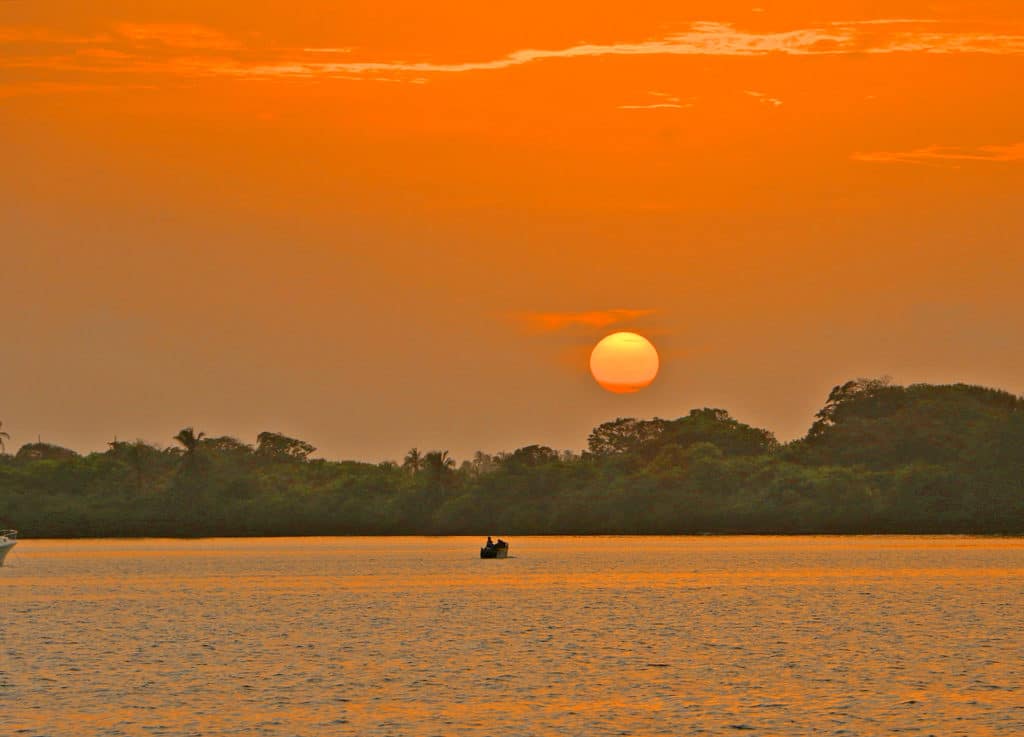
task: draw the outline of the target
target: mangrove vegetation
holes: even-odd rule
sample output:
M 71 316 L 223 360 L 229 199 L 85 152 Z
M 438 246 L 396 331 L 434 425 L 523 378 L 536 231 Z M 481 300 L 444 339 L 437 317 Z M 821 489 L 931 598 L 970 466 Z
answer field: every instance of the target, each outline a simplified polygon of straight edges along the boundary
M 999 390 L 961 384 L 900 386 L 883 379 L 858 379 L 834 388 L 805 436 L 783 445 L 769 431 L 744 424 L 722 409 L 697 409 L 678 419 L 617 418 L 593 429 L 582 454 L 533 445 L 494 455 L 479 452 L 458 464 L 445 450 L 410 450 L 401 460 L 375 463 L 314 459 L 315 448 L 306 441 L 267 431 L 250 444 L 232 437 L 211 437 L 191 427 L 182 429 L 167 448 L 142 441 L 112 441 L 106 451 L 85 455 L 43 442 L 29 443 L 12 454 L 0 444 L 0 521 L 19 528 L 25 537 L 451 534 L 888 533 L 1024 533 L 1024 398 Z

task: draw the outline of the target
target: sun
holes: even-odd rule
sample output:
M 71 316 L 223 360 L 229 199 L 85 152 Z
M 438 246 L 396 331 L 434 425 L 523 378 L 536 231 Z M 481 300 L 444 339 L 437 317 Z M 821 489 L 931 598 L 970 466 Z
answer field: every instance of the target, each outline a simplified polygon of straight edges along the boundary
M 616 332 L 607 336 L 597 343 L 590 355 L 590 370 L 596 382 L 607 391 L 615 393 L 633 393 L 651 384 L 658 372 L 660 363 L 658 354 L 652 343 L 643 336 L 630 332 Z

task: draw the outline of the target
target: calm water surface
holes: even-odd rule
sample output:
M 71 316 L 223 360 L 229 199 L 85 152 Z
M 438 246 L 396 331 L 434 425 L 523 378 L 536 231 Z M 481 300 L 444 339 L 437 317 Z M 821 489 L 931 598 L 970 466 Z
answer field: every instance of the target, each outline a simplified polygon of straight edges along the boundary
M 1024 735 L 1024 540 L 896 537 L 751 537 L 609 538 L 514 538 L 509 560 L 479 560 L 476 538 L 317 538 L 313 539 L 22 541 L 0 571 L 0 735 L 688 735 Z

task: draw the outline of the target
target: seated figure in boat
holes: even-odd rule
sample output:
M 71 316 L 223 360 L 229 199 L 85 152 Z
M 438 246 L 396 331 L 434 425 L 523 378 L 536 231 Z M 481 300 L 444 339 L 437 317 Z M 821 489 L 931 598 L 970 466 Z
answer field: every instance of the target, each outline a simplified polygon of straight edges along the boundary
M 504 558 L 508 557 L 508 553 L 509 547 L 508 543 L 500 539 L 496 543 L 489 535 L 485 546 L 480 549 L 480 558 Z

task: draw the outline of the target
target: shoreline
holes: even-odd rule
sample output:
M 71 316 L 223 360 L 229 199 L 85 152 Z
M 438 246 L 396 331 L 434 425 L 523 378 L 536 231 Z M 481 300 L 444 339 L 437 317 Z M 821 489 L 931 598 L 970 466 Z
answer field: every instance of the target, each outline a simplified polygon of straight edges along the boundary
M 865 532 L 779 532 L 759 531 L 755 532 L 728 532 L 668 533 L 664 532 L 632 533 L 603 532 L 599 533 L 502 533 L 504 537 L 557 538 L 565 537 L 582 538 L 724 538 L 754 538 L 759 537 L 792 538 L 848 537 L 852 538 L 881 537 L 909 538 L 914 537 L 943 538 L 959 538 L 1024 539 L 1024 532 L 907 532 L 903 531 Z M 155 534 L 48 536 L 32 537 L 19 533 L 18 542 L 32 541 L 91 540 L 182 540 L 193 541 L 223 539 L 237 540 L 254 539 L 362 538 L 424 538 L 431 539 L 454 538 L 481 538 L 485 536 L 476 533 L 389 533 L 385 534 L 369 533 L 352 533 L 330 534 L 315 533 L 271 534 L 238 534 L 175 536 Z

